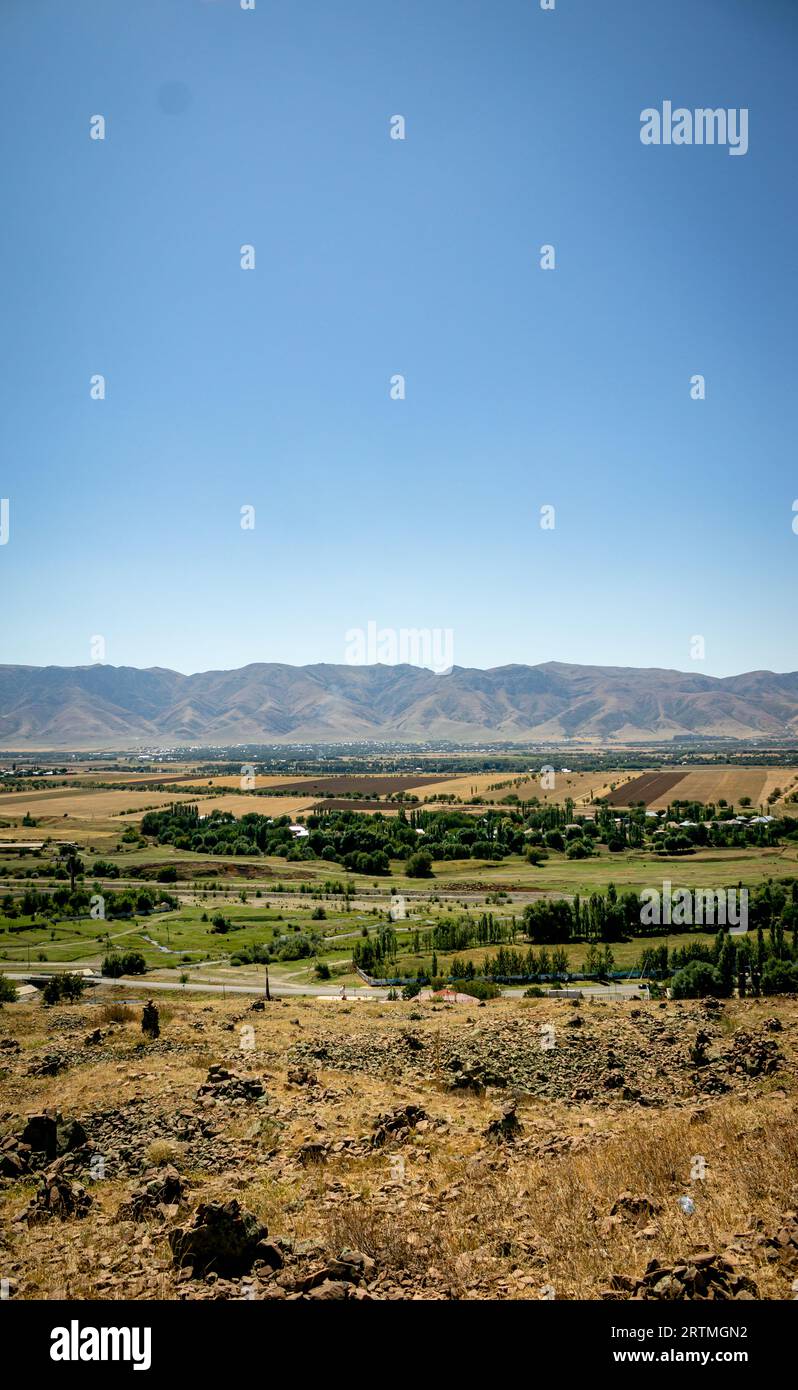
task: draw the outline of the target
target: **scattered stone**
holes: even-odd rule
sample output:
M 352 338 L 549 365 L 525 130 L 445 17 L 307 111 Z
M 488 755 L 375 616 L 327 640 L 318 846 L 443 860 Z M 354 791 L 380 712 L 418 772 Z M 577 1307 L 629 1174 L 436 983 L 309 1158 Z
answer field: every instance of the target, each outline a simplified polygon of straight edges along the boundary
M 428 1118 L 425 1111 L 419 1106 L 410 1104 L 400 1109 L 378 1116 L 372 1138 L 372 1146 L 376 1148 L 381 1147 L 391 1140 L 395 1142 L 402 1142 L 417 1125 Z
M 208 1095 L 214 1098 L 228 1100 L 241 1099 L 251 1102 L 264 1097 L 265 1091 L 263 1083 L 255 1078 L 232 1073 L 219 1064 L 210 1066 L 206 1082 L 198 1089 L 198 1096 Z
M 171 1164 L 161 1168 L 147 1170 L 126 1201 L 121 1204 L 117 1212 L 117 1220 L 129 1220 L 137 1222 L 153 1217 L 164 1219 L 176 1216 L 180 1205 L 185 1199 L 185 1184 L 177 1170 Z
M 693 1256 L 690 1260 L 667 1266 L 654 1259 L 650 1261 L 645 1273 L 634 1285 L 628 1297 L 638 1300 L 750 1300 L 758 1298 L 758 1287 L 752 1279 L 738 1272 L 735 1263 L 715 1252 Z
M 64 1160 L 60 1159 L 48 1167 L 43 1176 L 39 1186 L 28 1206 L 16 1219 L 34 1225 L 46 1221 L 54 1217 L 62 1220 L 87 1217 L 92 1201 L 82 1184 L 71 1179 L 64 1168 Z
M 268 1233 L 267 1228 L 256 1216 L 241 1207 L 235 1198 L 225 1203 L 214 1202 L 203 1203 L 198 1206 L 192 1224 L 172 1229 L 168 1238 L 175 1265 L 190 1271 L 190 1277 L 200 1277 L 212 1270 L 223 1277 L 231 1277 L 249 1272 L 260 1255 Z

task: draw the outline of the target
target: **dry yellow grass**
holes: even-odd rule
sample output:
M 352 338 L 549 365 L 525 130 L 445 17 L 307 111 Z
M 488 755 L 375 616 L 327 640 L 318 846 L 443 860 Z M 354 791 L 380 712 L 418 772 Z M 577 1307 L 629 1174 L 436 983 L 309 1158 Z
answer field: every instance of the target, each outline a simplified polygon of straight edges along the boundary
M 316 1092 L 288 1083 L 289 1051 L 300 1039 L 320 1045 L 395 1035 L 397 1043 L 410 1026 L 428 1040 L 454 1029 L 465 1040 L 492 1020 L 566 1020 L 571 1006 L 548 1001 L 502 1002 L 478 1013 L 373 1003 L 332 1009 L 318 1001 L 292 1000 L 253 1015 L 244 1002 L 176 997 L 162 1007 L 161 1047 L 141 1050 L 138 1015 L 115 1026 L 105 1044 L 112 1056 L 82 1056 L 56 1078 L 26 1075 L 32 1058 L 66 1045 L 80 1050 L 83 1034 L 103 1017 L 91 1003 L 49 1014 L 36 1005 L 18 1005 L 0 1012 L 0 1033 L 20 1041 L 23 1051 L 0 1085 L 1 1134 L 14 1128 L 13 1116 L 48 1106 L 85 1119 L 114 1106 L 133 1116 L 145 1106 L 142 1163 L 173 1163 L 193 1181 L 192 1201 L 236 1198 L 267 1222 L 272 1234 L 319 1241 L 330 1256 L 349 1245 L 374 1257 L 380 1269 L 423 1297 L 530 1299 L 551 1285 L 559 1299 L 597 1298 L 613 1276 L 639 1277 L 653 1256 L 665 1263 L 681 1261 L 703 1247 L 738 1250 L 740 1269 L 755 1278 L 761 1298 L 787 1298 L 796 1271 L 768 1259 L 754 1239 L 757 1225 L 774 1232 L 798 1201 L 795 1065 L 798 1003 L 772 1000 L 726 1005 L 725 1031 L 760 1028 L 764 1018 L 777 1012 L 785 1027 L 778 1037 L 790 1065 L 775 1078 L 762 1078 L 745 1091 L 656 1107 L 518 1098 L 525 1142 L 497 1148 L 484 1140 L 485 1125 L 499 1114 L 507 1093 L 474 1094 L 446 1089 L 444 1071 L 425 1077 L 410 1069 L 397 1046 L 382 1071 L 343 1071 L 320 1062 Z M 35 1189 L 32 1180 L 0 1190 L 0 1221 L 6 1222 L 2 1263 L 22 1297 L 176 1297 L 177 1286 L 162 1223 L 122 1228 L 113 1219 L 132 1182 L 115 1174 L 111 1160 L 108 1178 L 90 1188 L 95 1201 L 87 1218 L 26 1228 L 7 1224 Z M 215 1106 L 208 1117 L 229 1155 L 218 1171 L 206 1169 L 191 1145 L 176 1143 L 165 1128 L 174 1112 L 197 1109 L 196 1091 L 212 1061 L 266 1078 L 266 1106 Z M 425 1107 L 433 1129 L 414 1132 L 399 1150 L 331 1153 L 326 1164 L 304 1169 L 294 1158 L 304 1139 L 370 1135 L 377 1115 L 411 1103 Z M 590 1026 L 612 1041 L 633 1024 L 629 1006 L 590 1010 Z M 656 1209 L 654 1216 L 610 1218 L 611 1207 L 625 1191 L 645 1195 Z M 238 1036 L 242 1019 L 255 1029 L 256 1051 L 242 1052 Z M 696 1203 L 694 1215 L 684 1215 L 677 1198 L 688 1191 Z M 703 1182 L 690 1177 L 697 1154 L 707 1161 Z M 393 1151 L 405 1161 L 401 1181 L 392 1169 Z M 677 1027 L 684 1014 L 671 1005 L 666 1018 Z
M 139 791 L 123 790 L 100 790 L 77 788 L 64 788 L 44 791 L 9 793 L 0 796 L 0 814 L 22 816 L 27 812 L 39 821 L 67 816 L 71 819 L 102 822 L 120 816 L 123 812 L 135 810 L 139 816 L 145 809 L 162 807 L 176 800 L 191 800 L 186 795 L 154 792 L 145 788 Z

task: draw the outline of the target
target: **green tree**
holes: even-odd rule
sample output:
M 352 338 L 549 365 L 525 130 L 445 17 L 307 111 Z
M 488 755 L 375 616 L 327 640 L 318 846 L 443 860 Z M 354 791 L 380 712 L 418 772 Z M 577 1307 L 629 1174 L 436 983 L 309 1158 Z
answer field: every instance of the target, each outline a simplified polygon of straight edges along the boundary
M 12 1003 L 16 1001 L 17 997 L 17 989 L 11 980 L 4 974 L 0 972 L 0 1007 L 4 1003 Z
M 432 871 L 432 859 L 429 853 L 425 851 L 418 851 L 410 856 L 406 863 L 406 873 L 408 877 L 427 878 L 433 876 Z

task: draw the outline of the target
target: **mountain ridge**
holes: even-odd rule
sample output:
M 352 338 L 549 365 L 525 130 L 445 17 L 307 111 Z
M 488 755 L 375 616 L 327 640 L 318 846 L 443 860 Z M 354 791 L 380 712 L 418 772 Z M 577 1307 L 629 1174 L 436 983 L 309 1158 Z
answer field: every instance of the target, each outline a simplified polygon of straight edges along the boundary
M 109 748 L 144 742 L 149 745 L 380 741 L 414 742 L 449 740 L 462 743 L 552 741 L 574 738 L 616 742 L 666 741 L 685 736 L 740 739 L 798 737 L 798 672 L 751 671 L 724 678 L 666 668 L 609 667 L 555 662 L 533 664 L 513 663 L 485 669 L 454 666 L 445 676 L 410 665 L 289 664 L 258 662 L 239 668 L 209 670 L 188 675 L 161 667 L 142 668 L 96 664 L 75 667 L 0 665 L 0 748 Z

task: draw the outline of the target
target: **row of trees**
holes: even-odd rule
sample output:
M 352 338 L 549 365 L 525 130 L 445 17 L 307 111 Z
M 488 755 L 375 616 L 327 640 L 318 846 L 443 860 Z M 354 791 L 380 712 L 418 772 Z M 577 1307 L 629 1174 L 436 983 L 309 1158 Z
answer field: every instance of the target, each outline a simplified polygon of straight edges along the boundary
M 117 891 L 102 890 L 97 883 L 93 889 L 78 887 L 73 889 L 65 887 L 46 892 L 29 887 L 17 899 L 8 892 L 0 901 L 3 916 L 8 919 L 25 918 L 50 920 L 85 917 L 91 914 L 93 898 L 102 897 L 102 915 L 106 918 L 120 918 L 135 915 L 148 915 L 161 906 L 171 909 L 179 907 L 178 899 L 161 889 L 140 888 Z

